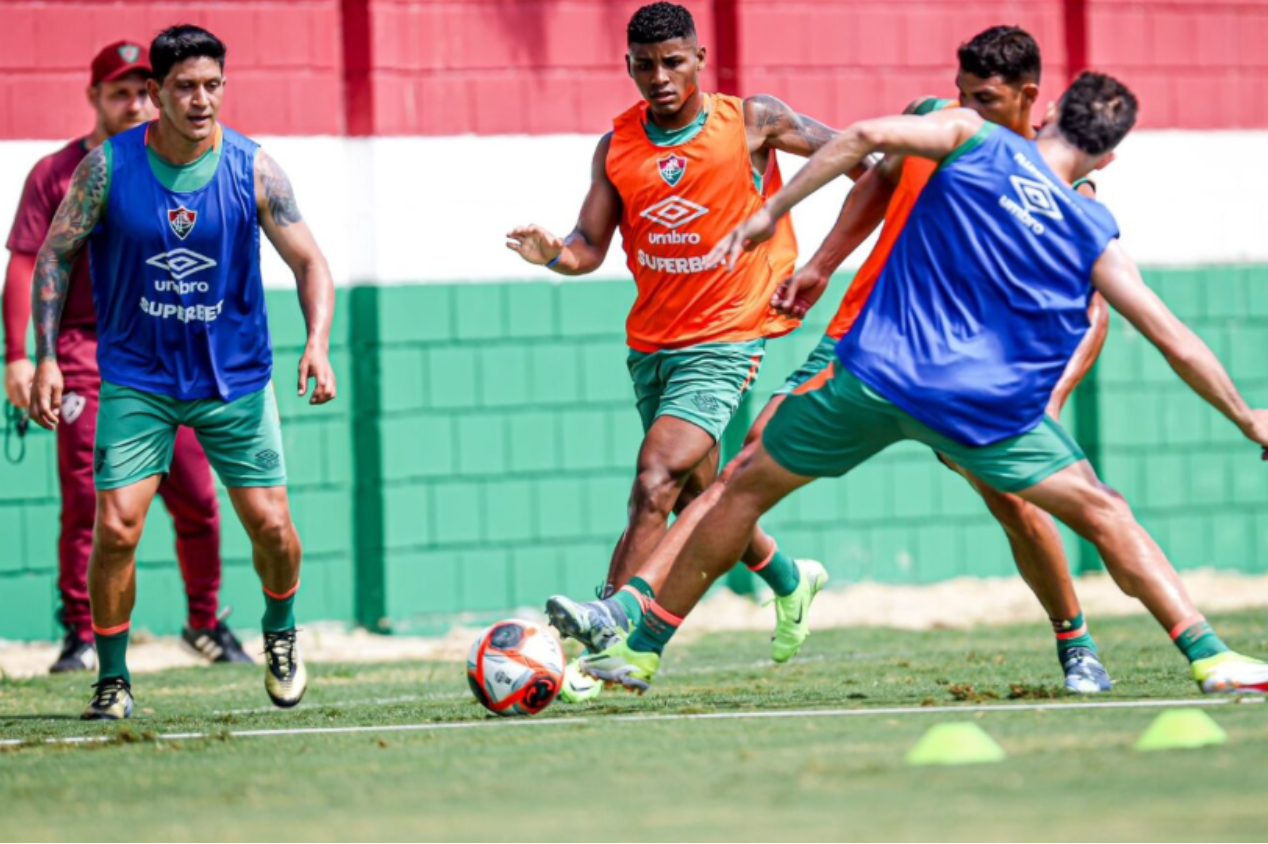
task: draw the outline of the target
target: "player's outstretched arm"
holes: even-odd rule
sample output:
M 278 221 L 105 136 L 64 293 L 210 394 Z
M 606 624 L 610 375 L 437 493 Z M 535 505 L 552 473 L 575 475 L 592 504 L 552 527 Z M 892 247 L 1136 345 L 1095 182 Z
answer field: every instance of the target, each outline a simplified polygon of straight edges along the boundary
M 306 321 L 308 336 L 306 346 L 298 367 L 298 396 L 306 395 L 309 379 L 316 381 L 309 404 L 323 404 L 337 397 L 336 377 L 329 359 L 329 337 L 333 318 L 335 297 L 333 281 L 327 262 L 307 224 L 303 221 L 290 180 L 271 157 L 259 149 L 255 164 L 255 193 L 260 224 L 272 244 L 295 275 L 301 307 Z
M 901 177 L 904 156 L 890 154 L 868 169 L 866 174 L 849 174 L 857 181 L 848 194 L 836 221 L 816 253 L 790 280 L 778 288 L 771 305 L 785 315 L 802 318 L 826 290 L 831 277 L 844 261 L 882 222 L 889 202 Z M 922 105 L 937 100 L 933 97 L 921 96 L 910 102 L 903 110 L 903 115 L 920 114 Z
M 611 137 L 610 133 L 600 140 L 592 161 L 592 181 L 574 230 L 564 238 L 559 238 L 540 226 L 532 225 L 518 227 L 507 233 L 507 247 L 531 264 L 542 265 L 562 275 L 576 276 L 592 272 L 602 265 L 619 222 L 621 213 L 621 200 L 606 171 L 606 163 Z
M 872 153 L 909 154 L 940 161 L 973 135 L 982 125 L 982 119 L 968 109 L 950 109 L 922 117 L 905 115 L 867 120 L 852 125 L 816 153 L 794 178 L 769 200 L 763 209 L 743 223 L 714 248 L 706 259 L 708 263 L 731 262 L 743 249 L 750 249 L 773 236 L 776 222 L 797 204 L 835 178 L 856 168 Z
M 1263 446 L 1268 446 L 1268 410 L 1254 410 L 1249 407 L 1220 362 L 1208 346 L 1171 311 L 1143 281 L 1136 266 L 1116 240 L 1106 249 L 1093 268 L 1092 282 L 1111 305 L 1160 350 L 1171 366 L 1184 381 L 1206 401 L 1234 422 L 1247 438 Z
M 109 186 L 109 167 L 104 145 L 91 151 L 79 164 L 37 255 L 33 274 L 31 299 L 35 326 L 37 367 L 32 388 L 30 416 L 42 427 L 53 429 L 57 425 L 62 398 L 63 381 L 56 355 L 59 328 L 73 263 L 83 244 L 103 215 Z
M 834 226 L 812 258 L 786 282 L 778 287 L 772 301 L 772 306 L 780 313 L 800 319 L 816 304 L 826 290 L 831 277 L 844 261 L 881 223 L 894 189 L 894 183 L 878 168 L 872 168 L 859 179 L 848 194 Z

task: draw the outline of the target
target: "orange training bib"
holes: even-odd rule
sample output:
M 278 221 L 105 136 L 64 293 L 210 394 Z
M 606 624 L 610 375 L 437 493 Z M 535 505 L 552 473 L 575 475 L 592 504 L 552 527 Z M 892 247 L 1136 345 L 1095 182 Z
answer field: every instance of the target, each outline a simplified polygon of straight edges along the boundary
M 622 200 L 621 232 L 628 265 L 639 291 L 626 323 L 628 345 L 645 353 L 709 342 L 736 342 L 781 335 L 797 327 L 799 322 L 778 316 L 768 305 L 776 287 L 793 273 L 797 247 L 789 217 L 781 219 L 775 237 L 739 258 L 735 267 L 703 268 L 703 259 L 729 232 L 762 207 L 765 197 L 754 186 L 741 98 L 713 94 L 709 99 L 710 112 L 700 133 L 685 143 L 671 147 L 653 146 L 645 131 L 646 103 L 638 104 L 616 118 L 606 162 L 607 173 Z M 782 184 L 774 154 L 763 183 L 766 195 L 778 190 Z

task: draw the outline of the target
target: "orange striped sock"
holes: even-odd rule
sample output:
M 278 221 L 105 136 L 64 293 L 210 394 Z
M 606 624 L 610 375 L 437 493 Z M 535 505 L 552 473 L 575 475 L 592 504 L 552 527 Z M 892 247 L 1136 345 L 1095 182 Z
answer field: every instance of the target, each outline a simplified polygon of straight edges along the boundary
M 666 610 L 654 601 L 649 601 L 645 615 L 628 640 L 630 649 L 638 651 L 661 653 L 683 622 L 683 618 Z

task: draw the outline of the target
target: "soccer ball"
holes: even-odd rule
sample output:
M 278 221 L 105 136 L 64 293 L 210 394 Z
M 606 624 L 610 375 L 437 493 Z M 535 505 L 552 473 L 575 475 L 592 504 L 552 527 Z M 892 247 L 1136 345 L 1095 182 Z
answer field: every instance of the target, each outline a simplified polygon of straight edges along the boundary
M 503 716 L 536 714 L 544 709 L 553 701 L 560 690 L 565 661 L 558 639 L 548 630 L 532 622 L 513 619 L 496 623 L 480 634 L 469 651 L 467 663 L 468 682 L 476 699 L 491 712 Z

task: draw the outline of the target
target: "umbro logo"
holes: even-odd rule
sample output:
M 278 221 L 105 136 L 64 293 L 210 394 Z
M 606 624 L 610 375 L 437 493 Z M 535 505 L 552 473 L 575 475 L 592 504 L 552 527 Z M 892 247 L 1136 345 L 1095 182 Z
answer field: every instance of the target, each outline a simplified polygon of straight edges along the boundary
M 708 213 L 709 209 L 685 199 L 676 196 L 672 196 L 642 211 L 640 216 L 657 223 L 670 229 L 675 229 Z
M 1023 177 L 1015 175 L 1011 177 L 1011 182 L 1021 201 L 1022 207 L 1029 213 L 1042 215 L 1057 220 L 1062 220 L 1063 216 L 1050 187 L 1040 182 Z
M 157 255 L 147 260 L 147 264 L 169 272 L 174 279 L 181 280 L 194 273 L 217 266 L 217 262 L 213 259 L 196 252 L 183 248 L 174 250 Z

